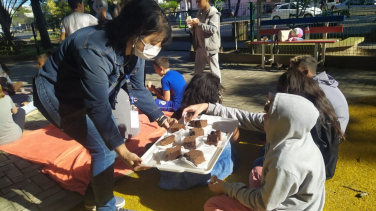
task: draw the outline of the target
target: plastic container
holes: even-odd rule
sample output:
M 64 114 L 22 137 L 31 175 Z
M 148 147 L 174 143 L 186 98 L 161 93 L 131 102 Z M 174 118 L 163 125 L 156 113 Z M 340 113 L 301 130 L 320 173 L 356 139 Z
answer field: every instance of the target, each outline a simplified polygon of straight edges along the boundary
M 196 139 L 197 146 L 197 150 L 201 150 L 204 154 L 205 159 L 206 161 L 202 163 L 197 166 L 195 166 L 188 162 L 182 157 L 173 161 L 164 161 L 164 157 L 166 148 L 161 148 L 159 142 L 164 138 L 172 134 L 167 132 L 159 139 L 149 149 L 142 157 L 143 163 L 140 165 L 147 167 L 155 167 L 159 169 L 164 171 L 177 172 L 190 172 L 200 174 L 206 174 L 211 172 L 218 159 L 232 136 L 233 132 L 238 125 L 239 124 L 238 120 L 232 119 L 228 119 L 215 116 L 203 115 L 199 119 L 208 121 L 208 126 L 204 127 L 205 136 L 201 136 Z M 218 144 L 218 146 L 208 145 L 206 143 L 206 138 L 209 133 L 215 130 L 220 130 L 222 133 L 222 140 Z M 182 143 L 177 140 L 180 138 L 180 140 L 189 135 L 188 131 L 193 127 L 187 126 L 185 130 L 181 130 L 175 133 L 176 137 L 176 144 L 180 145 Z M 182 148 L 183 152 L 187 152 L 183 147 Z
M 305 39 L 308 40 L 310 39 L 310 30 L 308 25 L 305 30 Z
M 190 25 L 192 20 L 191 16 L 188 16 L 186 20 L 186 21 L 188 28 L 189 28 L 193 27 Z

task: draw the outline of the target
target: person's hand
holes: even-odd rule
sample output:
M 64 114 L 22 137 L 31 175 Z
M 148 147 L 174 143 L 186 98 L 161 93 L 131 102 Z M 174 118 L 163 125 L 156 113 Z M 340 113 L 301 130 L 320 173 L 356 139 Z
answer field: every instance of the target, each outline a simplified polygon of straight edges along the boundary
M 211 191 L 215 193 L 221 195 L 219 194 L 224 194 L 224 184 L 225 182 L 217 178 L 217 176 L 213 175 L 210 182 L 209 182 L 208 186 Z
M 194 113 L 191 119 L 194 119 L 200 114 L 204 111 L 208 111 L 207 110 L 209 106 L 209 104 L 207 103 L 204 103 L 200 104 L 192 105 L 184 109 L 182 113 L 182 117 L 184 117 L 184 116 L 187 112 L 191 112 Z
M 149 91 L 153 91 L 155 89 L 154 85 L 149 84 L 146 86 Z
M 132 170 L 137 171 L 149 169 L 151 167 L 144 167 L 140 166 L 143 160 L 134 153 L 129 152 L 126 148 L 125 145 L 122 145 L 115 149 L 115 150 L 124 163 L 128 166 L 132 168 Z
M 194 26 L 198 25 L 199 21 L 199 19 L 197 18 L 195 18 L 191 20 L 190 25 Z
M 178 121 L 178 120 L 174 118 L 168 118 L 167 120 L 169 124 L 169 126 L 171 126 L 179 122 Z
M 167 131 L 171 126 L 172 125 L 178 123 L 178 120 L 174 118 L 169 118 L 169 117 L 162 123 L 161 127 L 165 128 Z

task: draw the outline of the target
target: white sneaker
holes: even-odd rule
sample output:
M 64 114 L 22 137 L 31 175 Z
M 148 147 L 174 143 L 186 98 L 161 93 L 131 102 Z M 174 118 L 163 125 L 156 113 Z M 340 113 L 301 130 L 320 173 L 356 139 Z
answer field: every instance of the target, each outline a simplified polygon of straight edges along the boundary
M 124 207 L 125 205 L 125 199 L 122 198 L 117 196 L 114 196 L 116 201 L 115 204 L 115 205 L 117 209 L 120 208 Z M 90 205 L 90 204 L 85 202 L 85 209 L 89 211 L 93 211 L 96 210 L 96 206 L 94 205 Z

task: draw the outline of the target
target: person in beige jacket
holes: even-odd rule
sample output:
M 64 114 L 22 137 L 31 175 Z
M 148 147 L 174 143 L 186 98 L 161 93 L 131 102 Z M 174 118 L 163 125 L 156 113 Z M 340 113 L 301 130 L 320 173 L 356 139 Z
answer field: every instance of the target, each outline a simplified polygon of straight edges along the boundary
M 210 71 L 216 75 L 221 79 L 221 76 L 218 58 L 219 49 L 221 45 L 220 34 L 220 12 L 214 7 L 209 5 L 209 0 L 196 0 L 197 5 L 200 9 L 197 13 L 197 18 L 193 19 L 189 24 L 191 28 L 189 29 L 193 35 L 193 46 L 196 52 L 194 74 L 199 74 L 203 72 L 207 63 L 209 63 Z
M 204 211 L 211 211 L 231 210 L 242 211 L 290 210 L 299 211 L 319 211 L 323 210 L 325 199 L 325 168 L 322 156 L 318 148 L 315 144 L 310 133 L 311 128 L 316 124 L 319 112 L 311 102 L 300 96 L 282 93 L 277 93 L 268 114 L 256 113 L 250 113 L 218 104 L 201 104 L 188 107 L 183 111 L 183 115 L 187 112 L 195 112 L 193 118 L 205 110 L 206 114 L 238 119 L 240 123 L 240 127 L 247 129 L 263 131 L 266 133 L 267 144 L 266 145 L 264 163 L 263 167 L 257 167 L 253 169 L 250 175 L 249 187 L 242 183 L 231 183 L 225 182 L 214 177 L 209 184 L 209 189 L 218 194 L 226 194 L 211 198 L 204 204 Z

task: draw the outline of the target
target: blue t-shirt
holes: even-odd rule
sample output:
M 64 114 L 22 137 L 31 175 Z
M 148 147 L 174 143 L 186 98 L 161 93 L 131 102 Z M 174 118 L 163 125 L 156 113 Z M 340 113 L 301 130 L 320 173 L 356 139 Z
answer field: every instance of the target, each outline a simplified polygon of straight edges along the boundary
M 186 85 L 185 79 L 183 77 L 179 72 L 173 70 L 169 70 L 164 76 L 161 80 L 162 88 L 163 91 L 170 91 L 170 101 L 174 102 L 174 106 L 173 106 L 175 110 L 179 109 L 182 101 Z

